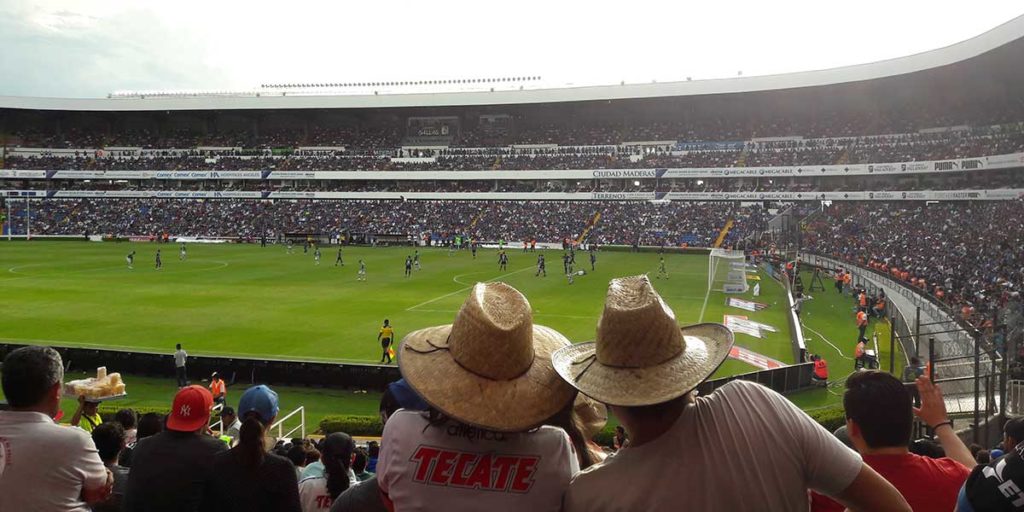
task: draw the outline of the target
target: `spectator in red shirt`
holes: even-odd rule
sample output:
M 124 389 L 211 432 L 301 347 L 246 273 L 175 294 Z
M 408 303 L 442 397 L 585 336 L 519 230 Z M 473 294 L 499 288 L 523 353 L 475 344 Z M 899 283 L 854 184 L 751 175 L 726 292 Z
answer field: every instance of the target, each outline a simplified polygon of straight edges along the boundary
M 856 372 L 847 380 L 844 398 L 848 431 L 851 441 L 866 463 L 896 487 L 915 511 L 954 511 L 959 491 L 976 463 L 968 448 L 956 435 L 948 418 L 940 390 L 926 377 L 922 376 L 915 382 L 921 396 L 921 409 L 912 408 L 912 398 L 898 379 L 888 373 L 877 371 Z M 947 457 L 935 459 L 912 454 L 909 449 L 914 414 L 933 429 Z M 812 498 L 812 510 L 816 512 L 842 510 L 842 506 L 818 495 Z

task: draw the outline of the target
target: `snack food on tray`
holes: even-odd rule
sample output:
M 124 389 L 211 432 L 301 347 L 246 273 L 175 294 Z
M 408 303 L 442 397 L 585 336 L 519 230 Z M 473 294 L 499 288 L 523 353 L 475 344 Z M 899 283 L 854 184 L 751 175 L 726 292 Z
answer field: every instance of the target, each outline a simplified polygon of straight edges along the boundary
M 119 373 L 112 373 L 108 374 L 106 367 L 99 367 L 97 370 L 97 376 L 93 378 L 74 380 L 68 382 L 64 384 L 64 391 L 65 395 L 74 396 L 85 396 L 86 398 L 97 399 L 108 398 L 113 396 L 124 395 L 126 391 L 125 383 L 122 381 Z

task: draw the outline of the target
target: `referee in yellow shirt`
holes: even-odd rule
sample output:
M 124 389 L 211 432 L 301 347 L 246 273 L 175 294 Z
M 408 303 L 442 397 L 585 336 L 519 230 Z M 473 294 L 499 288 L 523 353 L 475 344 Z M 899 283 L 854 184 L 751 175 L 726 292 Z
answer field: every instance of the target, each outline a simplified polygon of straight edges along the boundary
M 380 329 L 378 336 L 382 349 L 382 358 L 380 362 L 382 364 L 389 364 L 392 360 L 390 349 L 394 338 L 394 330 L 389 324 L 389 320 L 385 318 L 383 325 Z

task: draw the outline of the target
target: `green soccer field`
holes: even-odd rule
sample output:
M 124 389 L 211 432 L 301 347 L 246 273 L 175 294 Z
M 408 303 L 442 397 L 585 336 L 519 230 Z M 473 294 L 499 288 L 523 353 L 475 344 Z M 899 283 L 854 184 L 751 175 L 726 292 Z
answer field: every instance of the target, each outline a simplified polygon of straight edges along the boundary
M 536 255 L 511 249 L 508 270 L 498 270 L 496 249 L 481 249 L 476 260 L 466 250 L 449 257 L 447 249 L 420 248 L 422 269 L 404 278 L 404 260 L 414 249 L 353 247 L 343 248 L 344 267 L 334 265 L 338 248 L 325 247 L 320 266 L 298 246 L 291 255 L 281 246 L 189 244 L 187 260 L 180 261 L 176 244 L 57 242 L 0 242 L 0 339 L 11 342 L 106 348 L 171 353 L 175 343 L 182 343 L 190 354 L 377 363 L 381 353 L 375 338 L 382 320 L 390 318 L 399 339 L 414 329 L 451 322 L 474 282 L 501 280 L 521 290 L 533 305 L 535 322 L 555 328 L 574 341 L 592 340 L 610 278 L 645 273 L 657 274 L 658 256 L 653 253 L 599 252 L 596 271 L 590 272 L 589 262 L 576 266 L 589 272 L 570 285 L 561 273 L 561 250 L 546 250 L 548 277 L 535 277 Z M 779 329 L 762 340 L 737 333 L 737 345 L 786 363 L 793 362 L 781 285 L 764 276 L 758 300 L 771 306 L 755 313 L 725 306 L 725 294 L 707 291 L 707 256 L 671 254 L 665 256 L 670 279 L 654 279 L 655 286 L 675 311 L 680 323 L 722 322 L 724 314 L 742 315 Z M 718 376 L 755 371 L 754 366 L 731 359 L 718 371 Z M 357 260 L 365 260 L 369 276 L 364 283 L 356 280 Z M 156 248 L 163 252 L 163 270 L 153 268 Z M 135 250 L 135 270 L 128 270 L 124 256 Z M 584 263 L 588 254 L 580 252 L 577 263 Z

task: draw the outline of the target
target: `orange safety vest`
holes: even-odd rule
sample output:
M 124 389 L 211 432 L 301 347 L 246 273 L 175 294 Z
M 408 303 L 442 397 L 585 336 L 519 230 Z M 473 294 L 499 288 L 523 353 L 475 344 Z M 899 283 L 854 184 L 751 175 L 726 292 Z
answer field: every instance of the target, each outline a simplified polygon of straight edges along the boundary
M 823 359 L 819 359 L 814 362 L 814 375 L 819 379 L 823 380 L 827 380 L 828 376 L 828 370 L 826 361 Z
M 219 396 L 221 393 L 225 393 L 225 385 L 222 379 L 218 378 L 211 383 L 211 394 L 215 397 Z
M 868 321 L 866 313 L 862 311 L 858 311 L 856 319 L 858 327 L 862 326 L 866 326 L 868 323 Z
M 861 293 L 859 297 L 859 303 L 861 307 L 866 307 L 867 303 L 867 298 L 866 293 Z
M 865 344 L 862 342 L 858 342 L 855 349 L 855 358 L 859 359 L 860 358 L 864 355 L 865 349 Z

